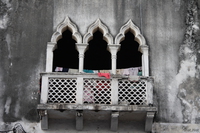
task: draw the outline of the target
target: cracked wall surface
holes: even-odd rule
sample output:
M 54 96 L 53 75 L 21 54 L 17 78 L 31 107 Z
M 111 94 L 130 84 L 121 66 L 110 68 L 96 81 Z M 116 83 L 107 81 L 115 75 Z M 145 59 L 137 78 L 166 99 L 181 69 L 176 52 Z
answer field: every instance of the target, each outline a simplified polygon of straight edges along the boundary
M 37 124 L 39 120 L 37 115 L 36 106 L 38 102 L 38 96 L 40 73 L 45 71 L 46 46 L 59 23 L 67 16 L 76 24 L 82 36 L 86 33 L 88 27 L 99 18 L 108 28 L 112 36 L 116 36 L 122 26 L 130 19 L 139 27 L 149 47 L 149 53 L 150 75 L 154 77 L 154 106 L 158 107 L 158 112 L 156 116 L 155 122 L 174 123 L 200 124 L 200 87 L 199 76 L 200 62 L 200 51 L 199 47 L 200 39 L 199 21 L 200 15 L 199 10 L 200 4 L 199 0 L 117 0 L 93 0 L 95 1 L 87 0 L 50 0 L 46 1 L 42 0 L 0 0 L 0 83 L 0 125 L 0 129 L 7 129 L 11 126 L 4 124 L 8 122 L 14 123 L 20 122 L 31 132 L 41 132 Z M 31 122 L 26 127 L 25 121 Z
M 39 81 L 40 77 L 38 73 L 44 70 L 45 54 L 45 44 L 49 39 L 51 35 L 48 33 L 52 33 L 52 24 L 51 18 L 52 16 L 52 5 L 50 1 L 38 1 L 40 0 L 32 1 L 21 1 L 5 0 L 1 0 L 0 3 L 1 6 L 0 11 L 0 45 L 1 43 L 0 51 L 1 65 L 0 69 L 1 73 L 0 80 L 1 87 L 0 100 L 1 111 L 0 115 L 1 121 L 6 122 L 14 122 L 25 118 L 31 121 L 38 121 L 36 106 L 38 101 L 37 97 L 38 96 L 34 94 L 37 93 L 39 88 Z M 40 34 L 46 32 L 46 34 Z
M 182 82 L 178 84 L 178 90 L 179 88 L 178 97 L 180 99 L 183 109 L 182 108 L 183 118 L 183 122 L 186 123 L 195 123 L 199 124 L 198 120 L 200 116 L 199 111 L 200 110 L 199 105 L 200 92 L 199 87 L 199 63 L 197 62 L 198 56 L 199 46 L 199 42 L 196 38 L 198 35 L 199 26 L 198 17 L 198 4 L 196 0 L 193 0 L 188 3 L 188 6 L 186 20 L 186 24 L 187 26 L 185 34 L 185 38 L 183 43 L 180 48 L 180 67 L 179 72 L 177 76 L 181 75 L 182 77 Z

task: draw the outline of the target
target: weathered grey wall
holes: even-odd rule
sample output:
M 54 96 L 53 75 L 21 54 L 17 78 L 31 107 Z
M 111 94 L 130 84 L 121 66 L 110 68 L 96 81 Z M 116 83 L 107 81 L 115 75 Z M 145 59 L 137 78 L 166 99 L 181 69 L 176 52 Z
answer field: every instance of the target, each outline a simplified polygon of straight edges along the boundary
M 158 106 L 158 113 L 156 117 L 156 122 L 181 123 L 193 123 L 200 124 L 200 91 L 199 86 L 200 52 L 199 48 L 200 34 L 198 27 L 199 17 L 199 13 L 193 13 L 195 18 L 192 22 L 196 23 L 197 28 L 192 30 L 192 37 L 196 43 L 184 43 L 186 30 L 190 26 L 185 21 L 189 10 L 188 7 L 191 1 L 185 0 L 92 0 L 45 0 L 0 0 L 0 7 L 0 72 L 0 121 L 5 122 L 12 122 L 24 119 L 36 122 L 38 119 L 36 111 L 37 97 L 37 91 L 39 88 L 39 73 L 44 71 L 45 65 L 46 47 L 46 43 L 50 41 L 51 35 L 54 33 L 57 26 L 67 15 L 77 26 L 82 36 L 87 32 L 87 28 L 99 17 L 105 25 L 109 28 L 111 34 L 115 37 L 121 27 L 130 19 L 139 27 L 149 46 L 150 50 L 149 54 L 150 60 L 150 75 L 155 77 L 154 94 L 154 106 Z M 200 2 L 196 0 L 198 3 L 191 9 L 194 9 Z
M 44 71 L 45 61 L 46 43 L 49 41 L 52 34 L 53 18 L 53 1 L 33 0 L 1 0 L 0 3 L 1 6 L 0 11 L 0 52 L 0 87 L 0 117 L 1 121 L 8 122 L 13 122 L 25 118 L 29 120 L 34 121 L 38 120 L 36 109 L 37 99 L 37 93 L 39 89 L 39 81 L 40 77 L 39 73 Z

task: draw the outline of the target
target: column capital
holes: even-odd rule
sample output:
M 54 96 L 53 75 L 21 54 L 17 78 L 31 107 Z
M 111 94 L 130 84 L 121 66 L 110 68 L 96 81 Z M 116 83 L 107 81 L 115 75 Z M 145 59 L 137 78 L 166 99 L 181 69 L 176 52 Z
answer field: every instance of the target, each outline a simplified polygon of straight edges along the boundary
M 57 48 L 57 45 L 56 44 L 58 43 L 54 42 L 48 42 L 47 45 L 47 49 L 53 51 Z
M 140 45 L 138 50 L 143 53 L 146 52 L 148 52 L 149 47 L 146 45 Z
M 86 51 L 89 44 L 87 43 L 76 43 L 76 47 L 79 53 L 84 53 Z
M 108 44 L 108 50 L 109 50 L 111 54 L 116 55 L 116 54 L 119 49 L 121 45 L 122 44 Z

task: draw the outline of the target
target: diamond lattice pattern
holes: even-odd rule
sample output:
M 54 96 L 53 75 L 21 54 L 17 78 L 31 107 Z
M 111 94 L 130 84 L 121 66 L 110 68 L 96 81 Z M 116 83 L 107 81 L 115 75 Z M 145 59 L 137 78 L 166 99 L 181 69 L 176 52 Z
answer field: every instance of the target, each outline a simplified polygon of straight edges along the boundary
M 83 96 L 83 100 L 84 104 L 94 103 L 95 104 L 111 104 L 111 80 L 107 80 L 93 79 L 84 79 L 84 85 Z
M 119 91 L 118 95 L 119 99 L 118 98 L 119 103 L 124 104 L 122 103 L 133 105 L 142 105 L 146 103 L 146 81 L 141 80 L 141 81 L 134 82 L 127 80 L 119 80 Z
M 68 78 L 49 78 L 49 84 L 48 99 L 48 103 L 76 103 L 76 87 L 77 83 L 76 79 Z

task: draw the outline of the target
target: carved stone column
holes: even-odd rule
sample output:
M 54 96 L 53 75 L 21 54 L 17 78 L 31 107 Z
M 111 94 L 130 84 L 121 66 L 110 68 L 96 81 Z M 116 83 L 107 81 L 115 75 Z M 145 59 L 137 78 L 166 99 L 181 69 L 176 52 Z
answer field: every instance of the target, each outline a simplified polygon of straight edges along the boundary
M 53 62 L 53 52 L 55 48 L 56 44 L 57 43 L 48 42 L 47 46 L 46 57 L 46 72 L 52 72 Z
M 142 53 L 143 53 L 142 58 L 142 75 L 145 76 L 149 76 L 149 63 L 148 50 L 148 46 L 146 45 L 141 45 L 139 48 Z
M 84 60 L 84 52 L 86 51 L 88 44 L 86 44 L 76 43 L 76 47 L 79 53 L 79 72 L 83 72 Z
M 108 50 L 109 50 L 111 54 L 112 64 L 112 74 L 116 74 L 116 65 L 117 55 L 117 51 L 118 51 L 120 46 L 122 45 L 118 44 L 108 44 Z

